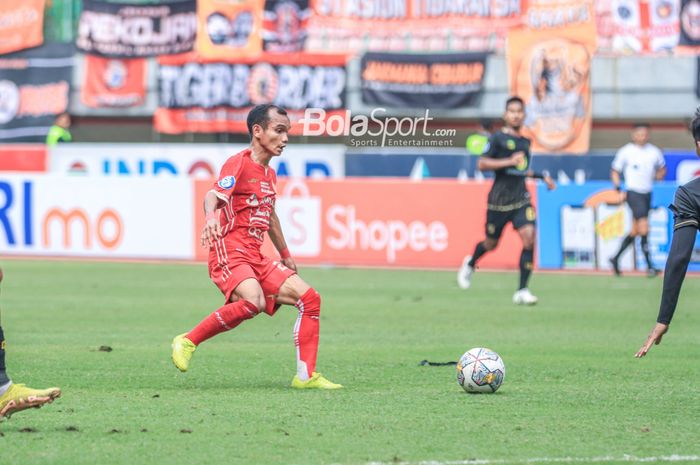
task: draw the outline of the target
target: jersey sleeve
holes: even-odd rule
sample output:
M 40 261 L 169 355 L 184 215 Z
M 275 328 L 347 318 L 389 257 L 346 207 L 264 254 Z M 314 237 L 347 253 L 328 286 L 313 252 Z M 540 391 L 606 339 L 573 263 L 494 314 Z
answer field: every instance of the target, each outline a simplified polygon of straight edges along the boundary
M 624 147 L 618 150 L 613 160 L 612 165 L 612 169 L 617 172 L 622 173 L 625 167 L 626 161 L 626 151 Z
M 488 139 L 487 143 L 485 144 L 482 156 L 493 158 L 497 158 L 498 150 L 498 138 L 497 133 L 493 133 Z
M 236 186 L 242 170 L 242 164 L 243 158 L 239 156 L 235 156 L 228 159 L 222 167 L 218 178 L 211 190 L 222 200 L 228 203 L 236 188 Z
M 674 219 L 674 230 L 684 227 L 689 226 L 696 228 L 700 225 L 700 220 L 696 203 L 693 197 L 684 186 L 680 186 L 676 192 L 674 202 L 669 207 L 673 213 Z

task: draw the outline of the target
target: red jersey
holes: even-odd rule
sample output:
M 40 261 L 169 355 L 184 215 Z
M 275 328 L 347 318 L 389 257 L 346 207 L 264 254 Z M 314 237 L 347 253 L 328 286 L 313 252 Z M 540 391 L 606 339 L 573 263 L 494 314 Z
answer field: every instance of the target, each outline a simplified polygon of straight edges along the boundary
M 249 148 L 229 158 L 222 167 L 218 180 L 214 185 L 213 189 L 219 198 L 226 202 L 225 206 L 219 210 L 219 218 L 222 229 L 223 240 L 227 249 L 231 250 L 238 247 L 251 248 L 259 251 L 264 239 L 264 235 L 269 229 L 270 218 L 273 211 L 276 198 L 276 174 L 273 168 L 264 166 L 254 161 L 251 157 L 251 149 Z

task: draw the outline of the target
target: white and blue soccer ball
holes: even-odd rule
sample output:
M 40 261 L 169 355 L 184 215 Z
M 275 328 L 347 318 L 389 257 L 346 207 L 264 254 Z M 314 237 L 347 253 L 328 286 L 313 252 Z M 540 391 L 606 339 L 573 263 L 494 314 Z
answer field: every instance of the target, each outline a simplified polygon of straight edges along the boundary
M 499 354 L 487 348 L 473 348 L 466 352 L 460 359 L 457 365 L 457 380 L 466 392 L 473 393 L 493 393 L 501 386 L 505 378 L 506 371 L 504 363 Z

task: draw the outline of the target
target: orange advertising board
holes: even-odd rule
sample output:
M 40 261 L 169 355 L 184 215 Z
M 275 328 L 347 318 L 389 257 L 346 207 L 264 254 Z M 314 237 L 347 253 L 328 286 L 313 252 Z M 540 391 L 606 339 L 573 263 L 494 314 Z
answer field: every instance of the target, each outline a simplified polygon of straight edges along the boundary
M 254 56 L 262 52 L 263 47 L 262 32 L 262 26 L 264 6 L 264 0 L 197 0 L 198 31 L 195 48 L 200 56 L 210 59 L 227 59 Z
M 3 0 L 0 3 L 0 55 L 37 46 L 43 44 L 43 20 L 44 16 L 45 0 Z
M 464 256 L 472 251 L 477 242 L 484 239 L 487 194 L 491 186 L 491 182 L 461 182 L 453 180 L 429 180 L 418 182 L 402 179 L 387 179 L 356 178 L 340 180 L 281 180 L 277 186 L 278 197 L 276 207 L 290 251 L 299 264 L 328 264 L 344 266 L 371 266 L 433 268 L 458 268 Z M 521 243 L 517 233 L 508 227 L 497 250 L 485 256 L 479 266 L 485 268 L 516 268 L 521 254 Z M 194 236 L 197 241 L 205 221 L 201 206 L 205 194 L 212 186 L 212 181 L 197 181 L 194 192 L 195 224 Z M 197 244 L 196 259 L 205 260 L 209 252 Z M 268 242 L 264 251 L 271 256 L 277 256 Z M 534 185 L 531 192 L 536 205 Z

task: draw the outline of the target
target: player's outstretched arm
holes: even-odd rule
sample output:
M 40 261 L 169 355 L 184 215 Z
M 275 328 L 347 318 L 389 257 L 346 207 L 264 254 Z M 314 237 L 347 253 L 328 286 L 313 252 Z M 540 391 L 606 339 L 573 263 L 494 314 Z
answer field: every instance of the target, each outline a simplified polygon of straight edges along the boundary
M 652 330 L 643 346 L 634 354 L 638 358 L 645 356 L 652 346 L 660 344 L 663 336 L 667 331 L 676 308 L 680 291 L 687 269 L 694 246 L 697 229 L 693 224 L 675 230 L 665 269 L 663 290 L 661 300 L 660 308 L 656 324 Z
M 270 219 L 270 226 L 268 232 L 268 234 L 273 244 L 280 255 L 282 264 L 295 271 L 297 270 L 297 268 L 294 260 L 290 254 L 285 240 L 279 219 L 274 210 L 273 209 Z
M 214 243 L 221 237 L 221 228 L 218 216 L 215 211 L 224 204 L 224 201 L 218 197 L 214 191 L 209 191 L 205 196 L 204 202 L 205 224 L 201 234 L 200 241 L 202 246 L 208 247 L 212 247 Z
M 497 170 L 505 168 L 514 167 L 524 162 L 525 160 L 525 152 L 519 151 L 507 158 L 492 158 L 485 155 L 479 158 L 478 167 L 480 171 L 488 171 Z

